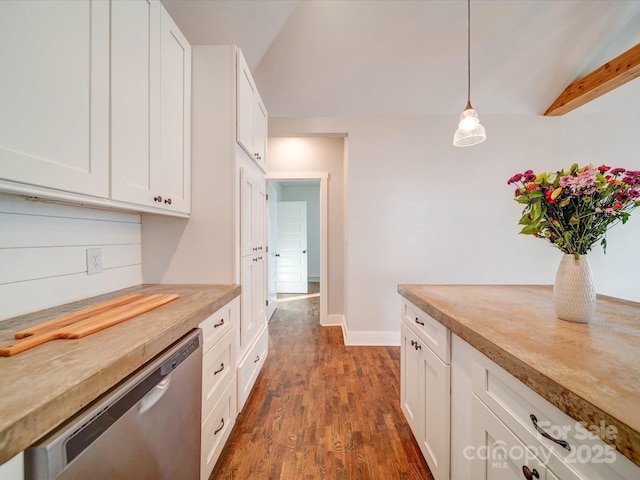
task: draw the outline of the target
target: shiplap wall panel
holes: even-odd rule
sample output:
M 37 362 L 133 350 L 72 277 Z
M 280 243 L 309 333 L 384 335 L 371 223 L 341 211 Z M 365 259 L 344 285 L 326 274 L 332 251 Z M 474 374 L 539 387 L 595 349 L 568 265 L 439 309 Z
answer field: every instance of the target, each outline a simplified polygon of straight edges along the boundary
M 127 287 L 141 283 L 141 224 L 139 215 L 32 201 L 20 196 L 0 194 L 0 320 Z M 102 248 L 103 273 L 86 275 L 86 248 Z

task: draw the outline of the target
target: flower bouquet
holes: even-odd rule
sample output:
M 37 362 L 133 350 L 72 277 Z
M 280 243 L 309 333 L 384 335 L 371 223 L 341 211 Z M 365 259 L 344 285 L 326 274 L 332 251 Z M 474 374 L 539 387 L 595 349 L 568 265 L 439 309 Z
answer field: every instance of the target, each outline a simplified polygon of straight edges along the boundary
M 515 200 L 525 206 L 519 224 L 523 226 L 520 233 L 532 235 L 546 240 L 565 253 L 558 269 L 553 289 L 553 301 L 556 314 L 560 319 L 583 323 L 588 322 L 595 313 L 596 293 L 591 270 L 585 254 L 599 241 L 605 252 L 607 247 L 606 232 L 617 223 L 626 223 L 632 210 L 640 204 L 640 171 L 634 171 L 602 165 L 596 168 L 591 165 L 580 167 L 576 163 L 568 169 L 552 173 L 543 172 L 536 175 L 532 170 L 516 174 L 507 181 L 508 185 L 516 185 Z
M 580 167 L 575 163 L 567 170 L 561 170 L 555 173 L 542 172 L 536 175 L 531 169 L 515 175 L 509 179 L 507 183 L 516 185 L 515 198 L 517 202 L 525 205 L 522 217 L 519 222 L 523 227 L 520 233 L 533 235 L 546 240 L 566 254 L 585 255 L 598 240 L 606 252 L 606 231 L 618 223 L 626 223 L 632 210 L 640 204 L 640 171 L 634 171 L 602 165 L 596 168 L 591 165 Z

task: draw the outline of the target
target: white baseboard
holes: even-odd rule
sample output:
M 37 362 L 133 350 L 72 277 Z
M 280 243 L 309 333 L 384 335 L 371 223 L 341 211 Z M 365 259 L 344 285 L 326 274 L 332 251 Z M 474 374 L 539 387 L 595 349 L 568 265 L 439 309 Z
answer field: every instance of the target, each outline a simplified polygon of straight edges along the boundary
M 352 346 L 400 346 L 401 342 L 400 332 L 389 332 L 361 331 L 350 331 L 345 327 L 343 327 L 343 333 L 345 341 L 345 345 Z
M 344 315 L 328 315 L 326 322 L 321 326 L 340 326 L 342 329 L 343 337 L 345 345 L 354 346 L 400 346 L 401 343 L 400 332 L 379 332 L 371 331 L 359 332 L 349 331 L 347 327 Z

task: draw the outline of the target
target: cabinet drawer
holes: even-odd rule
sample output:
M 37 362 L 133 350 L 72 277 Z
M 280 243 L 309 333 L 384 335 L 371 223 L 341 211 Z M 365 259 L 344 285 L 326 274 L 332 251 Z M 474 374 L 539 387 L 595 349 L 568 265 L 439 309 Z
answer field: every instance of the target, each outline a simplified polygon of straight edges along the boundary
M 234 376 L 235 370 L 235 330 L 233 327 L 217 344 L 204 355 L 202 374 L 203 378 L 202 385 L 202 418 L 204 422 L 218 400 L 219 394 Z
M 476 396 L 472 398 L 472 437 L 473 445 L 465 448 L 464 455 L 466 460 L 473 462 L 473 470 L 477 475 L 473 479 L 482 480 L 491 480 L 522 479 L 526 478 L 523 469 L 528 469 L 536 479 L 554 479 L 547 470 L 543 462 L 508 429 Z M 565 480 L 570 480 L 568 476 Z
M 583 425 L 561 411 L 478 351 L 474 351 L 472 358 L 472 382 L 474 394 L 531 450 L 538 452 L 538 457 L 544 460 L 545 464 L 562 479 L 571 479 L 575 478 L 617 480 L 640 478 L 640 468 L 601 439 L 588 430 L 594 431 L 601 435 L 616 435 L 605 425 Z M 557 440 L 556 442 L 539 433 L 534 425 L 534 418 L 539 428 Z
M 238 298 L 236 298 L 204 320 L 199 325 L 203 333 L 203 350 L 205 354 L 209 350 L 236 324 L 238 308 L 237 306 Z
M 428 347 L 446 364 L 450 364 L 450 332 L 445 326 L 441 324 L 407 300 L 402 299 L 401 306 L 401 314 L 402 318 L 419 336 Z
M 251 347 L 241 362 L 238 367 L 238 411 L 241 410 L 249 395 L 257 377 L 264 363 L 268 353 L 268 328 L 265 326 L 255 342 Z
M 204 423 L 201 432 L 201 480 L 207 480 L 209 477 L 217 461 L 234 424 L 236 415 L 236 395 L 235 382 L 231 382 L 224 391 L 215 407 Z

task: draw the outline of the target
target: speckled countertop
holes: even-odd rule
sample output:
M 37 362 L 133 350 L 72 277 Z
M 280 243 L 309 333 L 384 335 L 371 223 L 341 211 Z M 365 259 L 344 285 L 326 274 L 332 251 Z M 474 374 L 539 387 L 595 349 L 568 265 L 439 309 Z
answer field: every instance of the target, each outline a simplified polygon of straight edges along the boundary
M 129 293 L 177 293 L 180 298 L 156 309 L 83 338 L 75 340 L 54 340 L 11 357 L 0 357 L 0 465 L 59 425 L 187 333 L 210 315 L 240 294 L 240 285 L 141 285 L 7 320 L 0 322 L 0 344 L 11 343 L 15 332 L 55 317 Z
M 600 420 L 617 428 L 618 434 L 612 444 L 636 464 L 640 466 L 640 304 L 598 295 L 595 318 L 588 324 L 578 324 L 556 319 L 552 303 L 552 286 L 504 285 L 398 285 L 399 293 L 517 378 L 548 401 L 576 420 L 599 426 Z

